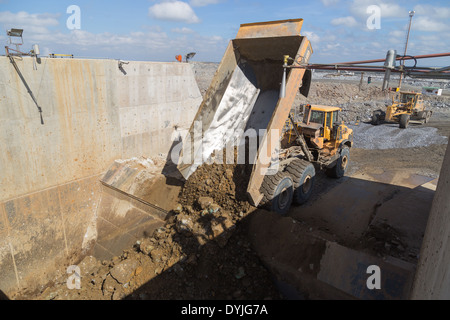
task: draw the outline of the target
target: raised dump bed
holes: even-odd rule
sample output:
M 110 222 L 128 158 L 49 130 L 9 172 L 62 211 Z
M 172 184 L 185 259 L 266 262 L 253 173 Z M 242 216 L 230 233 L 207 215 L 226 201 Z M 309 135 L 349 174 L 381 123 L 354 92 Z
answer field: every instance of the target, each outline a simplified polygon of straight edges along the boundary
M 308 76 L 305 69 L 299 68 L 287 69 L 286 94 L 280 99 L 280 87 L 283 76 L 284 56 L 294 57 L 297 64 L 306 64 L 312 52 L 310 41 L 299 33 L 304 19 L 242 24 L 236 38 L 230 41 L 222 60 L 185 139 L 178 164 L 178 169 L 186 179 L 216 151 L 223 150 L 226 146 L 240 145 L 245 137 L 254 138 L 253 144 L 259 136 L 259 146 L 248 160 L 254 164 L 248 188 L 249 199 L 254 206 L 259 204 L 263 196 L 259 191 L 265 174 L 271 163 L 272 156 L 276 153 L 280 134 L 291 109 L 298 90 Z

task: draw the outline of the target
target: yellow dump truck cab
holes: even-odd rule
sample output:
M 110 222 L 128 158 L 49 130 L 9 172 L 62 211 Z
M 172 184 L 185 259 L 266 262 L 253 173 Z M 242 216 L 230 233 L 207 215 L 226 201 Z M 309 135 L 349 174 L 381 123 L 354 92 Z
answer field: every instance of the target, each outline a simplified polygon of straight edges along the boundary
M 343 122 L 339 122 L 339 113 L 342 108 L 320 105 L 306 105 L 304 108 L 304 114 L 303 121 L 298 124 L 298 129 L 304 136 L 310 146 L 324 151 L 328 151 L 329 155 L 334 155 L 339 148 L 343 145 L 352 146 L 353 142 L 353 130 L 347 127 Z
M 378 110 L 373 113 L 371 124 L 378 125 L 382 121 L 399 123 L 400 128 L 406 128 L 411 120 L 421 123 L 427 123 L 432 115 L 432 111 L 425 110 L 425 108 L 421 93 L 414 92 L 400 91 L 395 94 L 392 99 L 392 103 L 386 107 L 386 111 Z

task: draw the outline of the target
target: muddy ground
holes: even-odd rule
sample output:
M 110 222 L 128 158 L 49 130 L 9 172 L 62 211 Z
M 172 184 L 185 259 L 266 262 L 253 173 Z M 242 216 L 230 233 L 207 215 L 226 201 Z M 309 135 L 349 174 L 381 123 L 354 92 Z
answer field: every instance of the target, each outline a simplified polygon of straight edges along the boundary
M 99 261 L 89 256 L 79 263 L 81 275 L 81 288 L 77 290 L 68 290 L 66 267 L 62 268 L 51 284 L 40 288 L 30 288 L 13 297 L 17 299 L 135 299 L 139 300 L 152 299 L 286 299 L 270 273 L 252 249 L 248 235 L 248 219 L 257 212 L 246 200 L 246 187 L 251 171 L 251 167 L 240 165 L 202 165 L 185 184 L 179 196 L 179 200 L 165 226 L 159 229 L 152 235 L 139 241 L 131 248 L 109 261 Z M 355 136 L 356 147 L 351 150 L 351 165 L 347 175 L 383 169 L 409 170 L 414 173 L 434 178 L 438 176 L 445 151 L 447 139 L 450 135 L 450 97 L 445 96 L 427 98 L 427 102 L 436 113 L 428 124 L 420 126 L 411 126 L 407 130 L 417 137 L 412 145 L 407 135 L 388 125 L 369 128 L 354 127 L 356 133 L 360 130 L 361 137 Z M 343 119 L 353 123 L 359 117 L 363 122 L 368 119 L 372 111 L 385 105 L 387 99 L 385 94 L 379 92 L 380 83 L 367 84 L 360 90 L 358 81 L 332 78 L 324 78 L 313 81 L 309 102 L 341 106 L 344 110 Z M 200 89 L 204 95 L 218 64 L 197 64 L 193 67 Z M 340 182 L 319 174 L 313 195 L 310 201 L 314 201 Z M 403 145 L 392 137 L 402 133 Z M 382 148 L 372 142 L 383 140 Z M 305 102 L 304 97 L 297 97 L 297 103 Z

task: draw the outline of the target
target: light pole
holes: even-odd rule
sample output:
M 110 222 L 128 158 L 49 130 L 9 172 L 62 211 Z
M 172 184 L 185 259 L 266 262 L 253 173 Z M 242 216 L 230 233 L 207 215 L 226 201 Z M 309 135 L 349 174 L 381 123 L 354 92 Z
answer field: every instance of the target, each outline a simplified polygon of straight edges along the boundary
M 409 38 L 410 31 L 412 22 L 412 19 L 415 13 L 415 11 L 409 11 L 409 19 L 410 17 L 408 29 L 405 46 L 404 55 L 405 57 L 406 55 Z M 400 73 L 399 83 L 398 87 L 401 88 L 402 79 L 403 75 L 403 73 Z M 404 66 L 405 60 L 402 60 L 402 66 Z

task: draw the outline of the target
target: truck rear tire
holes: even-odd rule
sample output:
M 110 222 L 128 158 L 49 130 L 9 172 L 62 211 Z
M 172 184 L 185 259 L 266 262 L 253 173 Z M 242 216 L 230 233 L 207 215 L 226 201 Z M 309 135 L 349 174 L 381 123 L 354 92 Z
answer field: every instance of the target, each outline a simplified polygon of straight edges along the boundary
M 427 113 L 426 111 L 421 111 L 417 113 L 417 117 L 416 115 L 417 120 L 421 120 L 422 122 L 422 124 L 424 124 L 428 121 L 426 121 Z
M 279 214 L 284 215 L 288 212 L 292 203 L 294 190 L 293 184 L 294 185 L 293 181 L 289 174 L 283 172 L 279 172 L 274 175 L 267 175 L 265 176 L 261 187 L 261 191 L 264 196 L 262 202 L 264 204 L 269 204 L 270 210 Z
M 408 127 L 410 119 L 410 115 L 408 114 L 402 114 L 400 117 L 399 127 L 404 129 Z
M 380 118 L 381 116 L 381 112 L 377 111 L 375 111 L 372 116 L 371 123 L 373 125 L 379 125 L 381 123 L 381 119 Z
M 343 147 L 340 153 L 340 156 L 337 161 L 335 166 L 331 168 L 329 168 L 324 172 L 328 175 L 327 176 L 338 179 L 344 176 L 347 169 L 350 158 L 350 152 L 349 148 L 347 146 Z
M 307 161 L 300 159 L 295 159 L 286 167 L 285 172 L 289 173 L 289 174 L 293 180 L 294 186 L 294 193 L 293 202 L 297 204 L 303 204 L 308 200 L 312 193 L 314 185 L 315 179 L 315 168 L 313 164 Z

